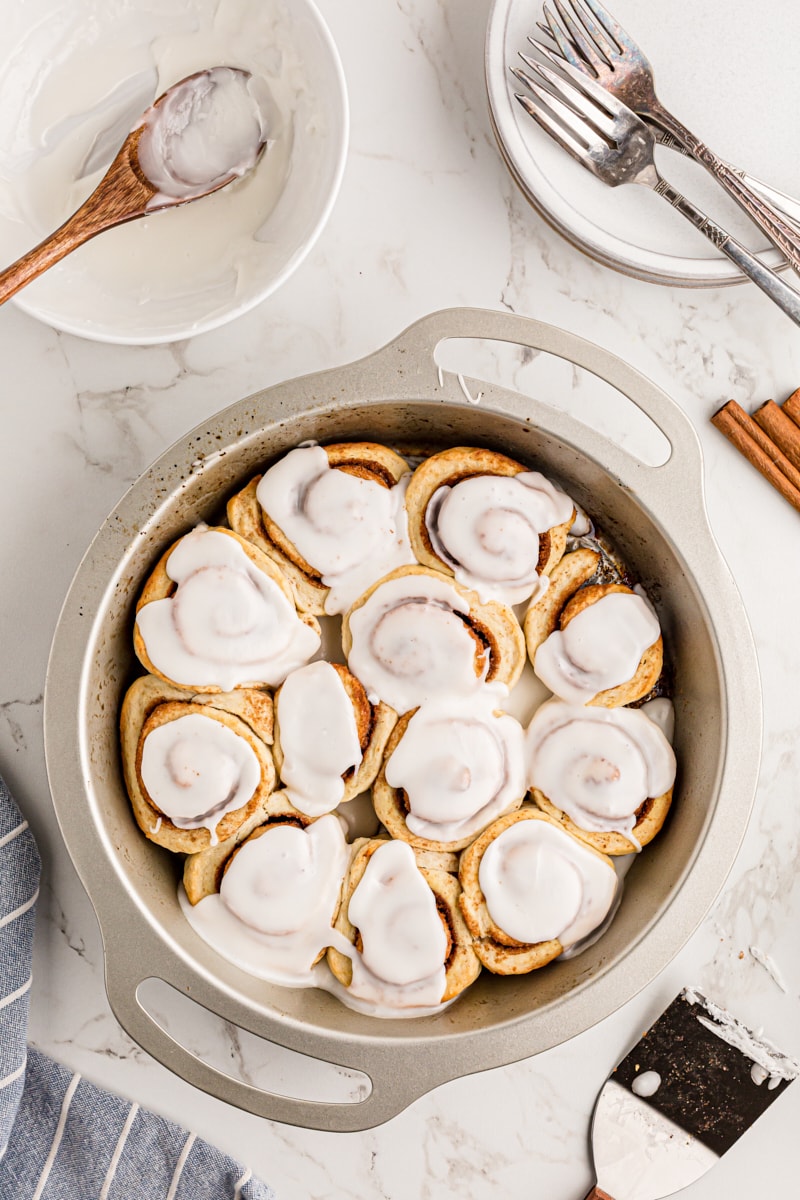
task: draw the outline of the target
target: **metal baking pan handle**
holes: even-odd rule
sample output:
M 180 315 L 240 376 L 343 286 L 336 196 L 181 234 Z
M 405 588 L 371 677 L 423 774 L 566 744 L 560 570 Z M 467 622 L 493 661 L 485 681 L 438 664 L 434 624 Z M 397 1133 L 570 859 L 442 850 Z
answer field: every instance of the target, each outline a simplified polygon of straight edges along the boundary
M 683 489 L 690 480 L 702 491 L 702 453 L 695 429 L 681 408 L 657 385 L 611 352 L 572 333 L 528 317 L 495 310 L 460 308 L 441 310 L 420 319 L 382 349 L 356 364 L 377 381 L 391 378 L 395 398 L 412 400 L 438 390 L 444 400 L 466 403 L 455 378 L 448 375 L 440 389 L 435 386 L 439 374 L 434 357 L 437 344 L 448 339 L 493 340 L 512 343 L 549 353 L 582 367 L 615 388 L 646 415 L 666 437 L 672 448 L 668 460 L 659 466 L 649 466 L 592 429 L 592 442 L 603 442 L 603 466 L 631 487 L 647 471 L 649 488 L 672 495 L 675 475 L 680 474 Z M 548 405 L 548 426 L 559 435 L 575 429 L 576 419 Z M 523 396 L 521 400 L 534 410 L 538 402 Z
M 309 1045 L 308 1031 L 300 1033 L 296 1043 L 291 1032 L 282 1026 L 278 1044 L 333 1064 L 364 1072 L 370 1079 L 372 1089 L 363 1100 L 341 1101 L 301 1099 L 278 1094 L 240 1080 L 206 1062 L 173 1037 L 142 1004 L 137 991 L 147 979 L 158 978 L 220 1018 L 268 1040 L 263 1015 L 253 1015 L 244 1004 L 209 987 L 207 996 L 203 981 L 194 971 L 186 972 L 191 984 L 179 977 L 178 960 L 166 953 L 163 944 L 151 934 L 137 930 L 135 943 L 124 936 L 123 927 L 133 928 L 120 910 L 109 921 L 105 913 L 101 927 L 105 954 L 105 985 L 111 1009 L 126 1032 L 156 1060 L 183 1079 L 220 1100 L 269 1119 L 302 1127 L 335 1132 L 353 1132 L 371 1128 L 392 1118 L 432 1088 L 463 1071 L 427 1070 L 420 1054 L 419 1069 L 410 1070 L 410 1061 L 404 1060 L 405 1070 L 397 1071 L 398 1049 L 341 1041 L 341 1053 L 332 1052 L 330 1040 L 322 1052 Z

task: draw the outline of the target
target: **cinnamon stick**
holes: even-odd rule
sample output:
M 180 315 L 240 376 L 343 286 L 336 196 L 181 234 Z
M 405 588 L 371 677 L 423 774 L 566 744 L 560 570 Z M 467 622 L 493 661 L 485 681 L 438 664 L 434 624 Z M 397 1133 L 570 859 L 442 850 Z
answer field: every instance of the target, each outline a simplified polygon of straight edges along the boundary
M 712 422 L 748 460 L 796 509 L 800 512 L 800 471 L 793 467 L 786 456 L 774 444 L 759 426 L 735 401 L 730 400 L 711 417 Z
M 800 387 L 791 394 L 781 407 L 786 414 L 797 424 L 800 425 Z
M 753 418 L 772 441 L 786 456 L 795 468 L 800 469 L 800 428 L 773 400 L 769 400 L 753 413 Z

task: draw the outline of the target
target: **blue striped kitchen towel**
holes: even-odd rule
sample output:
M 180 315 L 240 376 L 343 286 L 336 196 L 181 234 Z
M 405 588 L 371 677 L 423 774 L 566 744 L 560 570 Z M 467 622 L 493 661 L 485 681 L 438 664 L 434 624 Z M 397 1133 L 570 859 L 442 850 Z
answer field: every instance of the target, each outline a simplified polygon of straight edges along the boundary
M 181 1127 L 97 1087 L 26 1044 L 31 973 L 31 957 L 40 868 L 39 856 L 31 831 L 0 778 L 0 1200 L 274 1200 L 274 1192 L 241 1165 Z

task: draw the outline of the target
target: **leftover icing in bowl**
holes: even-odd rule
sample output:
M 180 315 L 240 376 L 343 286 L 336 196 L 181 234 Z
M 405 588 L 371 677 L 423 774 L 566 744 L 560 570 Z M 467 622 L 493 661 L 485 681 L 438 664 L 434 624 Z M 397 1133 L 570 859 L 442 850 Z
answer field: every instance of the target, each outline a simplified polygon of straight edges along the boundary
M 322 229 L 338 191 L 347 147 L 348 113 L 343 74 L 335 46 L 318 11 L 306 0 L 127 0 L 111 5 L 92 0 L 76 0 L 55 10 L 49 0 L 11 6 L 4 27 L 5 71 L 0 74 L 0 248 L 7 262 L 20 257 L 65 221 L 94 189 L 129 131 L 154 99 L 182 78 L 222 63 L 250 72 L 267 128 L 268 148 L 249 174 L 203 200 L 114 228 L 91 240 L 30 285 L 15 301 L 26 311 L 59 328 L 87 337 L 134 344 L 169 341 L 215 327 L 246 311 L 276 288 L 298 265 Z

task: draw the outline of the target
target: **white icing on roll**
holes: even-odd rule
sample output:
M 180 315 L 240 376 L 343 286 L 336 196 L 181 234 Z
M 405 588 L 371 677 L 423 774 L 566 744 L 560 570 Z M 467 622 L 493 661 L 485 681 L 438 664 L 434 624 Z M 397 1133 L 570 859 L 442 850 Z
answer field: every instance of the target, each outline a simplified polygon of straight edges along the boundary
M 413 852 L 407 844 L 393 841 L 381 846 L 371 855 L 363 875 L 350 898 L 348 909 L 349 920 L 360 932 L 362 944 L 361 955 L 350 949 L 353 973 L 350 991 L 362 999 L 397 1008 L 437 1005 L 441 1000 L 446 987 L 445 958 L 447 951 L 447 937 L 437 909 L 435 897 L 416 865 Z
M 238 542 L 227 534 L 200 526 L 178 542 L 165 564 L 168 576 L 179 585 L 173 596 L 146 604 L 137 613 L 137 624 L 151 663 L 169 679 L 186 686 L 216 686 L 225 692 L 246 683 L 280 684 L 288 673 L 308 660 L 319 649 L 320 636 L 298 618 L 294 607 L 278 585 L 252 562 Z
M 419 574 L 411 574 L 382 582 L 364 603 L 350 614 L 349 623 L 352 642 L 347 664 L 364 686 L 372 703 L 382 700 L 401 714 L 440 697 L 454 697 L 478 692 L 489 668 L 488 655 L 484 653 L 481 675 L 476 675 L 476 642 L 458 613 L 469 614 L 469 604 L 447 580 Z
M 513 476 L 474 476 L 437 489 L 426 508 L 425 521 L 432 547 L 439 558 L 450 566 L 459 582 L 477 591 L 482 601 L 497 599 L 509 604 L 515 604 L 543 591 L 548 581 L 537 572 L 540 534 L 570 519 L 574 509 L 573 501 L 538 472 L 523 472 Z
M 589 708 L 571 705 L 554 698 L 544 703 L 536 712 L 527 730 L 528 785 L 542 792 L 555 806 L 565 812 L 579 828 L 592 832 L 618 831 L 636 843 L 632 836 L 637 810 L 647 799 L 662 796 L 674 783 L 676 765 L 674 752 L 659 727 L 640 710 L 624 708 Z
M 155 728 L 144 737 L 141 762 L 142 782 L 152 802 L 179 829 L 207 828 L 210 832 L 212 845 L 217 843 L 216 826 L 226 814 L 247 805 L 261 781 L 261 766 L 254 750 L 245 739 L 220 722 L 198 713 L 189 713 Z
M 405 824 L 414 835 L 442 842 L 458 841 L 479 831 L 526 794 L 523 729 L 514 717 L 494 712 L 495 700 L 491 693 L 482 693 L 473 698 L 440 700 L 416 711 L 385 766 L 385 777 L 391 787 L 405 790 L 409 808 Z
M 674 739 L 675 715 L 673 701 L 666 697 L 657 697 L 641 705 L 640 710 L 661 729 L 668 741 L 672 743 Z
M 325 602 L 326 613 L 342 613 L 377 580 L 397 567 L 415 562 L 409 543 L 404 498 L 410 474 L 391 488 L 331 466 L 324 448 L 310 445 L 290 452 L 264 474 L 257 487 L 257 501 L 331 590 Z
M 634 593 L 613 592 L 602 596 L 574 616 L 563 630 L 554 630 L 539 647 L 535 655 L 534 668 L 537 675 L 554 694 L 571 703 L 586 704 L 600 692 L 628 681 L 634 676 L 643 654 L 660 636 L 659 622 L 650 604 Z
M 318 816 L 332 811 L 341 801 L 345 788 L 343 773 L 361 764 L 362 756 L 353 706 L 339 675 L 329 662 L 318 661 L 301 668 L 287 677 L 277 698 L 277 715 L 283 761 L 279 777 L 286 786 L 286 797 L 300 811 L 310 816 Z
M 586 512 L 576 504 L 575 507 L 575 517 L 569 531 L 570 538 L 580 538 L 591 536 L 594 530 L 594 525 Z
M 613 902 L 617 884 L 617 876 L 612 866 L 568 834 L 545 820 L 528 819 L 518 821 L 504 829 L 485 849 L 479 867 L 479 881 L 492 921 L 509 936 L 520 942 L 531 944 L 557 939 L 566 947 L 589 935 L 603 921 Z
M 302 829 L 289 825 L 277 825 L 257 838 L 251 838 L 239 848 L 223 877 L 220 893 L 205 898 L 192 907 L 181 890 L 181 904 L 187 918 L 199 935 L 227 960 L 256 976 L 286 985 L 301 986 L 317 985 L 311 967 L 318 954 L 334 940 L 332 925 L 349 854 L 338 819 L 330 814 Z

